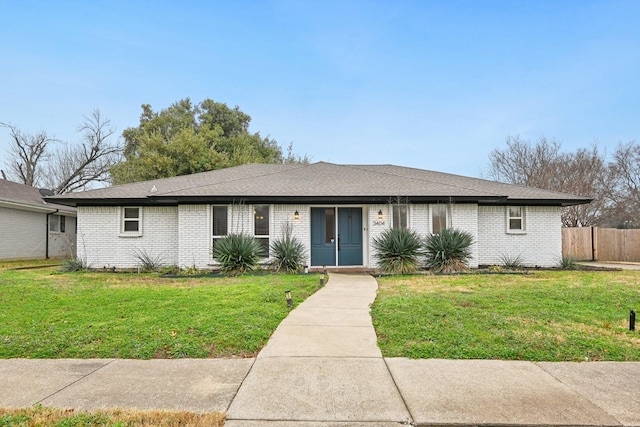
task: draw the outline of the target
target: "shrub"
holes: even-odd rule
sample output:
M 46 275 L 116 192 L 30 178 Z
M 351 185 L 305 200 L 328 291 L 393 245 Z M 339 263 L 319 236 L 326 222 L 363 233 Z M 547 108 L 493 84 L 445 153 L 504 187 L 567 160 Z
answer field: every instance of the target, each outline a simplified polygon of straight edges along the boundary
M 468 268 L 467 263 L 471 256 L 471 252 L 470 247 L 473 243 L 473 238 L 470 233 L 456 229 L 443 229 L 440 233 L 429 235 L 425 242 L 425 250 L 427 257 L 427 266 L 433 269 L 437 272 L 449 273 L 453 272 L 466 271 Z
M 216 240 L 213 252 L 213 257 L 220 265 L 221 270 L 224 274 L 233 275 L 238 275 L 253 270 L 257 267 L 263 251 L 263 249 L 259 242 L 252 236 L 241 234 L 231 234 L 217 241 Z
M 291 235 L 291 227 L 287 223 L 282 237 L 274 240 L 271 245 L 272 255 L 274 259 L 271 263 L 272 268 L 277 271 L 282 271 L 291 273 L 303 271 L 306 255 L 304 244 L 295 237 Z
M 422 242 L 420 236 L 413 230 L 402 228 L 384 230 L 379 237 L 373 239 L 373 246 L 376 252 L 375 256 L 382 271 L 397 274 L 404 274 L 416 271 L 419 267 L 419 257 L 423 255 Z
M 524 266 L 523 262 L 522 253 L 516 256 L 503 254 L 500 258 L 503 267 L 511 270 L 515 270 L 522 269 Z
M 163 266 L 163 259 L 162 255 L 152 255 L 144 250 L 135 249 L 133 252 L 133 256 L 138 259 L 141 271 L 146 272 L 152 272 L 159 271 Z
M 561 259 L 559 264 L 560 268 L 567 269 L 576 269 L 577 265 L 576 261 L 573 257 L 569 256 L 563 256 Z
M 75 272 L 87 269 L 88 267 L 83 261 L 82 259 L 78 258 L 66 259 L 60 268 L 60 272 Z

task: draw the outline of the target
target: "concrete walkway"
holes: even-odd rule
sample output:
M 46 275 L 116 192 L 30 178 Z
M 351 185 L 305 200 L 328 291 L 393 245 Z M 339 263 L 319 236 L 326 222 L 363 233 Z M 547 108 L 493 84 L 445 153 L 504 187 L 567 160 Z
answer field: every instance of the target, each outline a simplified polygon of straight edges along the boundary
M 328 285 L 294 309 L 275 331 L 270 341 L 256 359 L 100 360 L 0 360 L 0 407 L 23 407 L 39 403 L 45 406 L 83 409 L 127 407 L 213 412 L 228 412 L 225 427 L 321 427 L 386 427 L 406 425 L 439 426 L 640 426 L 640 363 L 549 363 L 482 361 L 382 359 L 368 311 L 378 288 L 371 276 L 330 273 Z

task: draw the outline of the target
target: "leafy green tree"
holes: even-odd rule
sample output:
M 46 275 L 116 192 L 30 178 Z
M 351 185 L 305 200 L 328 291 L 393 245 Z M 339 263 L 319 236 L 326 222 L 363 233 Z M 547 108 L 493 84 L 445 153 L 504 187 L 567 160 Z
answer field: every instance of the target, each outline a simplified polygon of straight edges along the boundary
M 251 163 L 280 163 L 291 160 L 291 154 L 284 159 L 282 150 L 275 140 L 261 137 L 259 133 L 250 133 L 248 129 L 252 118 L 237 107 L 230 108 L 225 104 L 206 99 L 195 106 L 188 97 L 156 113 L 149 104 L 143 104 L 139 127 L 127 128 L 123 133 L 125 144 L 124 154 L 125 160 L 112 168 L 111 173 L 116 184 L 183 175 Z M 307 161 L 307 157 L 301 158 L 293 157 L 294 161 Z

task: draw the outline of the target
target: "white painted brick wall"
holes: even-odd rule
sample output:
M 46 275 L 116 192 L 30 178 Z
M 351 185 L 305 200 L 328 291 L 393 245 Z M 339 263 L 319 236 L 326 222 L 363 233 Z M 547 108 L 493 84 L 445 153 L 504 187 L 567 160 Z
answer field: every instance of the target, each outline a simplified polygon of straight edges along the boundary
M 552 267 L 558 265 L 562 255 L 561 226 L 561 207 L 546 207 L 526 206 L 525 211 L 525 223 L 526 233 L 520 234 L 507 234 L 507 219 L 506 208 L 502 206 L 480 206 L 478 210 L 479 248 L 479 265 L 498 265 L 502 263 L 501 256 L 515 257 L 521 256 L 523 263 L 528 266 Z
M 76 217 L 65 216 L 65 232 L 50 232 L 49 243 L 49 257 L 60 257 L 69 258 L 76 255 Z M 54 219 L 54 215 L 50 215 L 50 219 Z
M 78 256 L 87 260 L 92 267 L 97 268 L 112 266 L 134 268 L 140 263 L 133 253 L 135 249 L 145 251 L 152 256 L 162 255 L 164 264 L 203 268 L 211 266 L 212 222 L 211 205 L 182 205 L 178 207 L 143 207 L 142 237 L 123 237 L 121 231 L 121 207 L 78 207 Z M 526 234 L 508 234 L 506 230 L 506 207 L 479 207 L 474 204 L 452 204 L 450 208 L 450 226 L 472 233 L 476 242 L 473 247 L 472 267 L 487 264 L 499 264 L 501 255 L 517 256 L 521 254 L 526 265 L 552 266 L 557 264 L 561 254 L 560 207 L 527 207 L 525 215 Z M 307 250 L 307 263 L 310 264 L 310 205 L 271 205 L 270 210 L 270 241 L 283 235 L 285 224 L 289 223 L 293 230 L 293 235 L 303 242 Z M 363 206 L 363 226 L 364 240 L 370 246 L 364 248 L 364 266 L 376 267 L 376 262 L 371 247 L 374 239 L 391 226 L 391 207 L 388 203 Z M 253 234 L 253 205 L 228 205 L 228 229 L 230 233 L 240 233 Z M 409 211 L 409 226 L 425 238 L 431 231 L 431 204 L 411 204 Z M 383 210 L 384 224 L 377 224 L 379 210 Z M 293 216 L 295 211 L 299 211 L 300 217 L 297 221 Z M 69 217 L 67 224 L 69 230 L 73 227 Z
M 201 269 L 205 268 L 211 263 L 212 257 L 212 205 L 178 205 L 178 222 L 179 226 L 178 241 L 178 260 L 177 265 L 182 268 L 188 268 L 194 266 Z
M 87 262 L 90 267 L 95 268 L 110 267 L 115 266 L 119 268 L 136 268 L 140 263 L 135 255 L 136 251 L 144 252 L 152 257 L 161 257 L 163 264 L 169 266 L 178 264 L 178 207 L 142 207 L 142 235 L 138 237 L 125 237 L 121 231 L 121 207 L 78 207 L 78 257 Z

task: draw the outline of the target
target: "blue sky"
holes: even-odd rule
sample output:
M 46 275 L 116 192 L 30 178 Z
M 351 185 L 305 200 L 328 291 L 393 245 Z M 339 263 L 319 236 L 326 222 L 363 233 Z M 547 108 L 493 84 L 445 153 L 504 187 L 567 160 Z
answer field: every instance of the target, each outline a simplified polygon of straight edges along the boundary
M 150 104 L 157 111 L 187 96 L 195 102 L 208 98 L 238 107 L 253 118 L 250 130 L 275 139 L 284 148 L 292 142 L 296 153 L 309 155 L 313 161 L 344 163 L 389 163 L 479 177 L 488 166 L 488 154 L 510 135 L 535 140 L 541 137 L 556 138 L 567 151 L 597 143 L 610 153 L 620 141 L 640 140 L 640 0 L 479 1 L 201 1 L 1 1 L 0 48 L 0 122 L 8 122 L 29 133 L 43 130 L 59 139 L 78 142 L 77 127 L 95 107 L 110 120 L 118 132 L 138 124 L 142 104 Z M 0 127 L 0 166 L 6 158 L 9 141 L 8 130 Z

